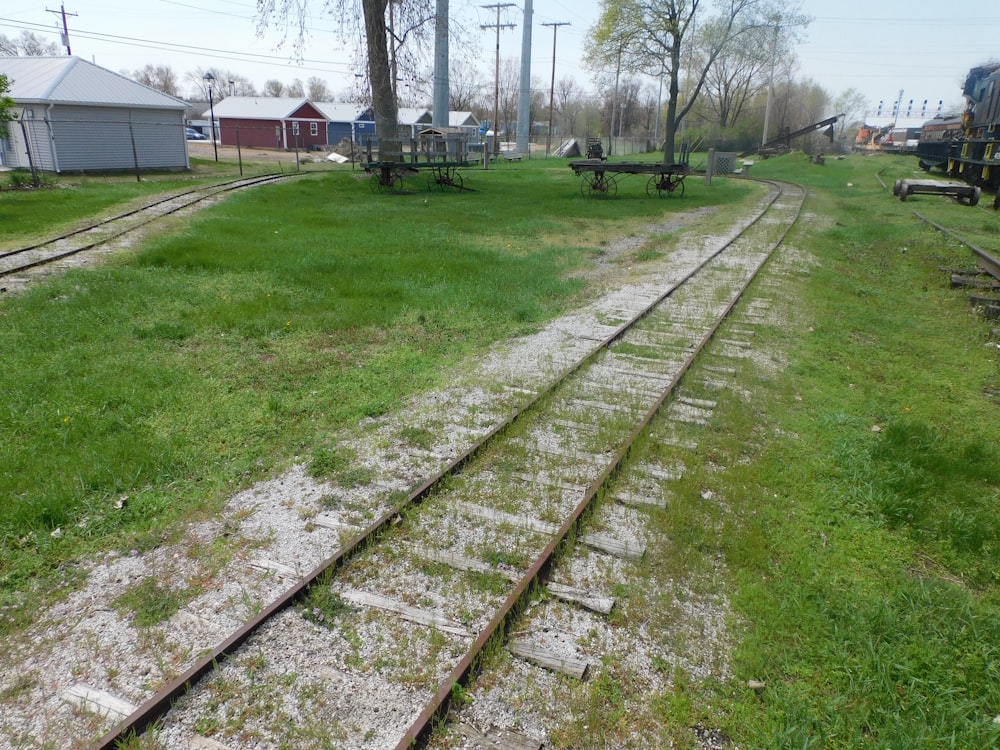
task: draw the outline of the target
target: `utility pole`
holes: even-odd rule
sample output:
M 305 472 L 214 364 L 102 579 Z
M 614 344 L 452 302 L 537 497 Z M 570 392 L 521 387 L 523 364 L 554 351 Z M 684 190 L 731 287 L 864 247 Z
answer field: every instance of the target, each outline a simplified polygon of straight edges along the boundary
M 770 118 L 774 85 L 774 72 L 778 38 L 781 22 L 780 15 L 773 20 L 775 20 L 773 39 L 771 53 L 771 62 L 768 87 L 765 106 L 765 111 L 761 147 L 765 146 L 768 140 L 769 122 Z
M 495 93 L 493 120 L 493 155 L 499 154 L 498 128 L 499 100 L 500 43 L 500 29 L 515 29 L 515 24 L 500 24 L 500 13 L 502 9 L 514 7 L 515 3 L 499 3 L 481 6 L 485 9 L 496 10 L 497 20 L 496 24 L 481 25 L 481 29 L 496 29 Z
M 550 99 L 548 131 L 546 146 L 546 156 L 550 155 L 551 145 L 551 139 L 553 127 L 554 89 L 555 70 L 556 58 L 556 38 L 558 27 L 568 25 L 572 25 L 568 22 L 550 22 L 541 24 L 544 26 L 551 26 L 553 29 L 553 40 L 552 69 L 550 87 Z
M 78 13 L 71 13 L 67 14 L 65 10 L 64 4 L 61 4 L 60 10 L 53 10 L 46 8 L 46 11 L 51 13 L 60 15 L 62 20 L 63 31 L 61 40 L 66 49 L 67 56 L 71 56 L 71 50 L 67 22 L 67 16 L 77 17 Z

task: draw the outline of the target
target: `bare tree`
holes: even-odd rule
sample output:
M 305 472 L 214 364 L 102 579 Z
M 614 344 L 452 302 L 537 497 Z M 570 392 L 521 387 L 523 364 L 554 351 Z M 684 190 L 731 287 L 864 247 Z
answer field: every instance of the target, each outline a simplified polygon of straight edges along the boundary
M 449 81 L 449 108 L 455 111 L 471 111 L 482 97 L 483 89 L 481 73 L 473 67 L 458 61 L 452 60 L 450 64 Z
M 264 82 L 263 93 L 264 96 L 273 97 L 280 97 L 286 95 L 286 87 L 282 82 L 276 79 L 269 79 Z
M 171 96 L 180 96 L 179 84 L 177 75 L 170 66 L 148 64 L 142 68 L 133 72 L 131 76 L 134 80 L 149 87 L 160 91 Z
M 363 18 L 365 46 L 367 50 L 367 81 L 375 117 L 376 132 L 393 136 L 398 132 L 398 109 L 395 87 L 400 62 L 404 56 L 418 56 L 433 47 L 423 38 L 430 30 L 433 13 L 429 0 L 412 0 L 391 3 L 387 0 L 334 0 L 322 4 L 323 8 L 343 19 Z M 309 0 L 257 0 L 258 31 L 262 34 L 271 18 L 279 19 L 285 28 L 297 27 L 298 32 L 294 42 L 294 54 L 301 60 L 307 35 L 307 22 L 310 4 Z M 356 30 L 350 23 L 343 27 L 343 37 L 351 38 Z M 406 62 L 407 67 L 411 70 L 419 69 L 417 65 Z M 411 38 L 416 40 L 414 44 L 407 44 Z M 361 14 L 356 13 L 360 1 Z
M 307 97 L 312 101 L 331 101 L 332 95 L 326 81 L 317 77 L 313 76 L 307 79 Z
M 0 34 L 0 55 L 9 56 L 58 56 L 62 49 L 54 42 L 46 41 L 43 37 L 28 30 L 22 30 L 20 36 L 12 38 Z

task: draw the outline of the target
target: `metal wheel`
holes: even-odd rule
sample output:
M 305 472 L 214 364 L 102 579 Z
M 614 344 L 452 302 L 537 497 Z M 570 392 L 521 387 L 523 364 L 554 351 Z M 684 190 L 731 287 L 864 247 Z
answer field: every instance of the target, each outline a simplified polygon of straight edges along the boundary
M 464 182 L 461 173 L 456 170 L 451 172 L 448 186 L 456 191 L 460 191 L 464 189 Z
M 662 193 L 659 187 L 659 175 L 653 175 L 648 179 L 646 186 L 646 192 L 649 197 L 662 197 Z
M 981 196 L 981 189 L 979 186 L 975 186 L 969 198 L 969 205 L 973 207 L 977 206 L 980 200 Z
M 614 178 L 603 172 L 594 172 L 590 173 L 586 173 L 581 184 L 581 193 L 585 196 L 593 195 L 607 197 L 614 197 L 617 193 L 617 184 Z
M 439 175 L 434 171 L 433 171 L 427 175 L 427 185 L 430 190 L 439 189 L 443 189 L 443 187 L 440 183 Z
M 904 180 L 900 182 L 898 195 L 899 195 L 900 200 L 905 202 L 909 193 L 910 186 L 907 181 Z
M 900 191 L 900 187 L 902 183 L 902 179 L 897 179 L 894 183 L 892 190 L 893 196 L 898 196 Z
M 669 190 L 670 194 L 674 195 L 679 198 L 684 196 L 685 188 L 685 183 L 683 179 L 679 179 L 674 182 L 670 184 L 673 186 Z

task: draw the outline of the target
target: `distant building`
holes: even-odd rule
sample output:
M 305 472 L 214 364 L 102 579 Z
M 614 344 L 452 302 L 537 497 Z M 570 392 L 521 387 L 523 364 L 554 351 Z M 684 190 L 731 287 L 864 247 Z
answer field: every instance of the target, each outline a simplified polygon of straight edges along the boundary
M 0 140 L 0 165 L 60 172 L 148 169 L 187 169 L 189 165 L 185 135 L 184 102 L 77 57 L 0 57 L 0 73 L 7 76 L 12 85 L 9 95 L 14 100 L 16 121 L 8 124 L 8 135 Z
M 300 149 L 307 150 L 313 146 L 324 146 L 328 143 L 327 118 L 316 106 L 304 98 L 274 97 L 251 97 L 229 96 L 214 105 L 214 114 L 217 125 L 216 131 L 220 145 L 268 148 L 289 150 Z M 206 119 L 211 117 L 211 110 L 207 108 L 203 114 Z

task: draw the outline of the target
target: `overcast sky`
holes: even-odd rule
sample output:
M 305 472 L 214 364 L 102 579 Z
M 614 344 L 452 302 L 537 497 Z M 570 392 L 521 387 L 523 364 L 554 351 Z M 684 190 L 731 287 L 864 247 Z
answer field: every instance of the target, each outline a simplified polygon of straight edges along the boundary
M 897 3 L 875 3 L 870 0 L 803 0 L 802 11 L 813 18 L 797 51 L 797 77 L 812 79 L 835 97 L 850 87 L 859 90 L 874 109 L 881 100 L 890 108 L 903 90 L 904 109 L 912 98 L 919 109 L 926 98 L 934 110 L 941 99 L 952 109 L 961 105 L 961 85 L 969 67 L 1000 58 L 1000 7 L 914 0 Z M 258 37 L 255 0 L 66 0 L 72 53 L 115 71 L 133 71 L 149 63 L 171 65 L 181 77 L 190 70 L 215 66 L 244 74 L 259 87 L 270 77 L 286 82 L 318 76 L 337 94 L 349 91 L 357 71 L 352 52 L 343 48 L 334 33 L 339 19 L 317 12 L 309 23 L 311 31 L 302 64 L 291 60 L 291 45 L 279 46 L 281 33 L 272 27 Z M 532 78 L 543 83 L 546 94 L 552 69 L 553 29 L 541 24 L 570 22 L 556 31 L 556 78 L 574 77 L 584 90 L 594 90 L 590 75 L 581 61 L 587 33 L 598 16 L 598 0 L 534 0 Z M 497 11 L 483 8 L 487 3 L 451 0 L 452 25 L 463 30 L 477 57 L 477 66 L 487 82 L 492 82 L 496 34 L 479 28 L 497 22 Z M 6 0 L 0 14 L 0 33 L 16 38 L 22 29 L 32 30 L 59 44 L 60 17 L 45 8 L 57 10 L 59 5 L 38 0 Z M 516 25 L 514 29 L 501 31 L 501 57 L 519 58 L 523 31 L 522 1 L 501 12 L 500 23 Z M 323 0 L 313 0 L 314 8 L 322 8 Z

